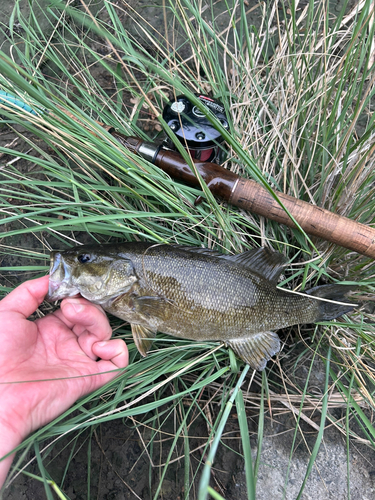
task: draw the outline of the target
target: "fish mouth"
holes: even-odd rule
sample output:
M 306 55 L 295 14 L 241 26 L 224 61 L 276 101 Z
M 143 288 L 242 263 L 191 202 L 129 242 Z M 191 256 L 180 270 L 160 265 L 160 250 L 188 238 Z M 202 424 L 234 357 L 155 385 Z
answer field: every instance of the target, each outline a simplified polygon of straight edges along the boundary
M 51 252 L 50 256 L 51 260 L 49 278 L 49 288 L 45 300 L 52 302 L 76 295 L 80 292 L 78 289 L 71 284 L 71 268 L 64 260 L 60 252 Z

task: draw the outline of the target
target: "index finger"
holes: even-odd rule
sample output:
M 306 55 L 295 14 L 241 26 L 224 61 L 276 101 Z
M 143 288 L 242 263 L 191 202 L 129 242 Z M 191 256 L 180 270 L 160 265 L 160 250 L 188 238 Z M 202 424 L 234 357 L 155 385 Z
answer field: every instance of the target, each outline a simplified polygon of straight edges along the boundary
M 48 286 L 49 276 L 47 276 L 24 282 L 3 298 L 0 302 L 0 312 L 15 312 L 21 314 L 26 318 L 36 311 L 36 310 L 43 301 L 44 298 L 48 291 Z
M 72 325 L 70 327 L 77 338 L 78 343 L 84 353 L 92 359 L 96 360 L 96 355 L 93 351 L 93 346 L 96 342 L 110 339 L 112 334 L 112 329 L 104 310 L 99 306 L 93 304 L 82 298 L 70 298 L 62 301 L 60 310 L 53 313 L 58 317 L 67 325 Z
M 59 310 L 53 313 L 62 321 L 79 337 L 83 334 L 99 337 L 95 340 L 105 340 L 110 338 L 112 334 L 112 329 L 105 313 L 101 306 L 90 302 L 83 298 L 65 298 L 62 302 Z

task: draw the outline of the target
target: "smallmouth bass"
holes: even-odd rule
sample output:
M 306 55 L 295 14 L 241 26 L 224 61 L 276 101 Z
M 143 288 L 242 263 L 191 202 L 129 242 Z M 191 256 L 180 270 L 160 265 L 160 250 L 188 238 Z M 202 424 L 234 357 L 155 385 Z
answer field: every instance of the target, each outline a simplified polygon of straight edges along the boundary
M 286 262 L 285 256 L 262 247 L 236 255 L 224 255 L 208 249 L 173 245 L 134 242 L 130 243 L 79 246 L 62 252 L 51 252 L 51 261 L 48 300 L 53 301 L 78 294 L 92 302 L 101 305 L 104 310 L 130 323 L 134 340 L 141 355 L 146 356 L 157 331 L 177 337 L 199 341 L 210 340 L 223 342 L 254 369 L 263 370 L 268 360 L 280 350 L 280 340 L 275 330 L 293 325 L 334 319 L 353 309 L 353 305 L 337 304 L 314 299 L 313 297 L 341 301 L 352 288 L 344 285 L 324 285 L 311 289 L 304 295 L 298 295 L 277 289 L 276 284 Z

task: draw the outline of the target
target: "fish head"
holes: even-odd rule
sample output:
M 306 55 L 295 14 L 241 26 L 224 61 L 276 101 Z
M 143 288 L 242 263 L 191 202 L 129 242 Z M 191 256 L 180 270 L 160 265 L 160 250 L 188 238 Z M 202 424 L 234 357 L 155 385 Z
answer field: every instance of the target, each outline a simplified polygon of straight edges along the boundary
M 50 256 L 51 260 L 49 282 L 49 289 L 46 300 L 53 301 L 80 294 L 81 296 L 94 303 L 103 304 L 129 291 L 132 286 L 137 280 L 132 261 L 118 254 L 109 252 L 104 249 L 95 248 L 85 245 L 61 252 L 53 251 Z

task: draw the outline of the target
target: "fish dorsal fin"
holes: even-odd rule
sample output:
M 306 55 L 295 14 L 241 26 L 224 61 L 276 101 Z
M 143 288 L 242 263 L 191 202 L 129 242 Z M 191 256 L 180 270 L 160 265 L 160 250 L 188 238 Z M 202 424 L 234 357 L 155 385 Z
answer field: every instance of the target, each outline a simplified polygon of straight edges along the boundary
M 250 269 L 254 272 L 260 275 L 271 282 L 276 284 L 280 275 L 282 272 L 287 260 L 281 253 L 272 251 L 264 246 L 259 248 L 255 249 L 231 256 L 225 256 L 226 259 L 239 265 L 241 265 Z
M 185 251 L 213 257 L 226 257 L 222 253 L 216 250 L 211 249 L 202 247 L 198 247 L 181 245 L 170 245 L 171 248 L 175 248 L 177 250 Z
M 265 247 L 256 248 L 236 255 L 226 255 L 211 249 L 199 247 L 193 247 L 178 245 L 170 245 L 179 250 L 205 255 L 231 261 L 232 262 L 241 265 L 250 269 L 254 272 L 262 276 L 266 279 L 276 284 L 280 275 L 282 272 L 287 260 L 281 253 L 273 251 Z
M 280 341 L 278 335 L 273 332 L 264 332 L 253 335 L 248 338 L 236 338 L 225 341 L 226 345 L 232 348 L 237 355 L 239 357 L 254 369 L 261 371 L 265 368 L 267 361 L 280 350 Z
M 141 355 L 144 357 L 146 356 L 153 342 L 156 333 L 147 328 L 140 325 L 135 324 L 131 324 L 131 328 L 134 341 L 137 348 Z

